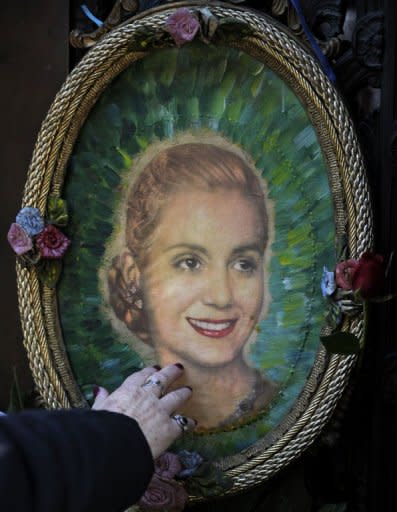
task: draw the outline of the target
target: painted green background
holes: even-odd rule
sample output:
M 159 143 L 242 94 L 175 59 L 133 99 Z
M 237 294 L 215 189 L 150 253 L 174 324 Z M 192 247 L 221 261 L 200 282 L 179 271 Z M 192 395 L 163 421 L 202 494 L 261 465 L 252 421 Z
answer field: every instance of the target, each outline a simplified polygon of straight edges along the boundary
M 237 144 L 250 154 L 269 186 L 269 194 L 275 205 L 276 236 L 272 249 L 270 288 L 272 300 L 267 318 L 263 322 L 250 355 L 253 366 L 264 372 L 278 384 L 279 391 L 268 414 L 249 425 L 228 433 L 210 434 L 210 444 L 207 436 L 185 437 L 182 445 L 211 457 L 235 453 L 250 445 L 276 426 L 289 410 L 303 388 L 319 346 L 319 331 L 324 316 L 320 284 L 323 265 L 333 266 L 335 260 L 333 210 L 325 166 L 315 132 L 300 102 L 286 85 L 274 73 L 252 58 L 235 50 L 192 44 L 182 49 L 159 50 L 143 60 L 135 63 L 113 81 L 95 106 L 81 131 L 70 162 L 64 193 L 70 209 L 69 235 L 73 243 L 65 259 L 65 267 L 59 289 L 59 308 L 65 343 L 76 378 L 88 398 L 95 383 L 114 390 L 126 376 L 145 365 L 138 354 L 121 342 L 100 310 L 102 299 L 99 291 L 97 274 L 108 238 L 112 234 L 115 210 L 121 195 L 123 178 L 137 155 L 154 141 L 171 138 L 181 132 L 207 128 Z

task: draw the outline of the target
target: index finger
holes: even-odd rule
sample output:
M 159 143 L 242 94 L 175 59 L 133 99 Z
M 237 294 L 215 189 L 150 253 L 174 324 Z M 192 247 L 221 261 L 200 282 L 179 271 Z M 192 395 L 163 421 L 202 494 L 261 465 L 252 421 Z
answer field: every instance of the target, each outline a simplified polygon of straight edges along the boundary
M 157 372 L 155 377 L 159 384 L 159 389 L 161 389 L 163 395 L 169 386 L 183 374 L 184 369 L 183 364 L 177 363 L 172 365 L 169 365 Z
M 147 379 L 153 374 L 158 373 L 158 369 L 154 367 L 148 367 L 134 373 L 128 377 L 123 382 L 120 387 L 129 389 L 136 386 L 142 386 Z

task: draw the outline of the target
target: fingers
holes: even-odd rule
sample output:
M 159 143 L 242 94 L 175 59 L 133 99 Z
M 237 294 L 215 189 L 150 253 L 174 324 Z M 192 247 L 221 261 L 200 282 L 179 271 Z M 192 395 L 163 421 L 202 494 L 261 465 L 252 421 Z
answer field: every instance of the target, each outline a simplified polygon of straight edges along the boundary
M 161 398 L 161 403 L 163 410 L 167 412 L 170 415 L 180 408 L 190 397 L 192 393 L 192 389 L 188 387 L 184 387 L 168 393 Z
M 134 378 L 136 374 L 133 375 L 127 378 L 125 382 L 123 383 L 122 388 L 130 388 L 130 389 L 138 384 L 152 393 L 159 398 L 165 393 L 167 389 L 176 379 L 180 377 L 183 372 L 183 366 L 179 364 L 174 364 L 157 371 L 155 368 L 147 369 L 140 371 L 138 379 Z
M 125 379 L 121 386 L 122 387 L 129 388 L 137 386 L 142 386 L 152 375 L 156 374 L 156 378 L 159 379 L 165 389 L 180 376 L 183 372 L 183 366 L 178 363 L 173 365 L 170 365 L 162 369 L 158 366 L 148 367 L 134 373 Z
M 163 392 L 164 393 L 171 384 L 181 376 L 184 370 L 182 365 L 178 364 L 170 365 L 165 367 L 161 370 L 156 373 L 155 378 L 160 381 Z
M 171 416 L 171 420 L 173 432 L 175 436 L 175 439 L 186 433 L 193 431 L 197 425 L 196 421 L 190 418 L 178 414 L 174 414 L 176 415 Z
M 158 457 L 162 453 L 180 436 L 195 429 L 196 423 L 193 419 L 181 415 L 175 412 L 183 410 L 183 406 L 193 393 L 190 387 L 179 388 L 164 394 L 169 387 L 183 374 L 183 366 L 179 364 L 174 364 L 161 369 L 154 367 L 144 369 L 128 377 L 118 389 L 109 394 L 105 388 L 97 388 L 96 398 L 92 409 L 101 409 L 126 415 L 137 421 L 149 445 L 154 458 Z
M 133 373 L 133 374 L 126 378 L 120 387 L 130 389 L 136 386 L 142 386 L 147 379 L 152 375 L 158 372 L 158 369 L 154 367 L 148 367 L 138 372 Z

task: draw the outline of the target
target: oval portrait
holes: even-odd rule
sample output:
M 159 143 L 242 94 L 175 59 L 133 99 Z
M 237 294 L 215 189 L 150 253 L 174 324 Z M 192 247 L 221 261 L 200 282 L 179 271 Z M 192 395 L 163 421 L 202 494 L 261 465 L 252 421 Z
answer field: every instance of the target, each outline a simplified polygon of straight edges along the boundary
M 328 355 L 320 343 L 326 307 L 320 284 L 325 267 L 334 269 L 338 258 L 336 246 L 343 241 L 351 257 L 370 247 L 372 233 L 360 232 L 360 198 L 351 178 L 351 161 L 355 157 L 357 175 L 366 183 L 357 142 L 344 140 L 336 121 L 352 126 L 339 98 L 311 56 L 269 19 L 241 9 L 218 6 L 210 10 L 220 35 L 232 16 L 239 21 L 240 37 L 209 41 L 202 35 L 184 46 L 174 43 L 164 28 L 175 7 L 163 8 L 115 29 L 91 50 L 63 92 L 73 115 L 64 116 L 50 149 L 57 158 L 48 162 L 36 203 L 44 209 L 50 195 L 61 196 L 68 205 L 69 219 L 66 231 L 72 242 L 63 259 L 63 269 L 56 290 L 41 284 L 46 342 L 52 359 L 49 383 L 41 383 L 49 407 L 89 405 L 94 383 L 113 390 L 130 374 L 148 365 L 182 363 L 186 371 L 176 386 L 191 385 L 194 395 L 179 412 L 198 420 L 196 431 L 183 437 L 170 449 L 176 453 L 192 452 L 215 465 L 229 483 L 207 492 L 211 495 L 235 491 L 262 481 L 299 455 L 326 422 L 343 390 L 355 357 Z M 342 318 L 342 329 L 362 336 L 362 314 L 353 319 Z M 200 7 L 192 5 L 190 14 L 204 24 Z M 280 42 L 284 37 L 292 45 L 289 50 Z M 91 54 L 91 68 L 83 68 Z

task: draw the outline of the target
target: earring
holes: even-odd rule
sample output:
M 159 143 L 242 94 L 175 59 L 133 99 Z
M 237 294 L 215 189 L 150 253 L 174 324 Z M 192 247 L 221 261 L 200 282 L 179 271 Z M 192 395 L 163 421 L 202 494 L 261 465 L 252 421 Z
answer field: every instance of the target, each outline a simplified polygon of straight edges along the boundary
M 128 283 L 126 291 L 125 298 L 126 302 L 133 308 L 138 310 L 142 310 L 143 308 L 143 301 L 140 292 L 134 282 L 130 282 L 132 283 Z

